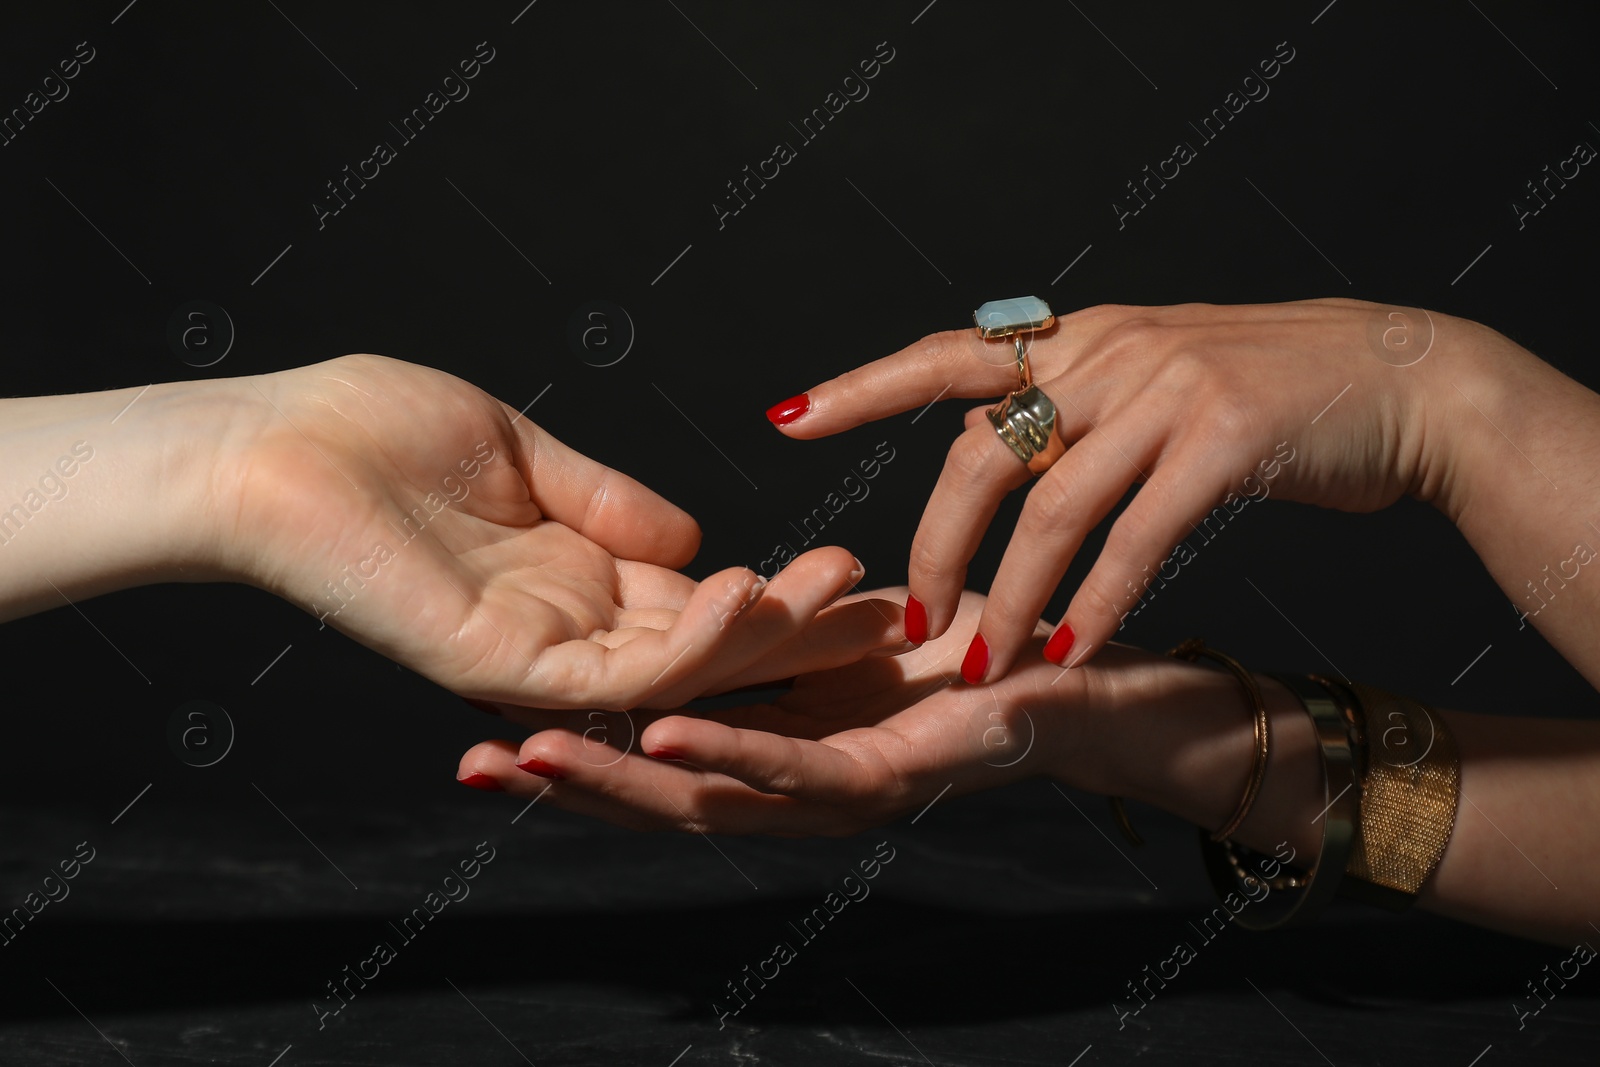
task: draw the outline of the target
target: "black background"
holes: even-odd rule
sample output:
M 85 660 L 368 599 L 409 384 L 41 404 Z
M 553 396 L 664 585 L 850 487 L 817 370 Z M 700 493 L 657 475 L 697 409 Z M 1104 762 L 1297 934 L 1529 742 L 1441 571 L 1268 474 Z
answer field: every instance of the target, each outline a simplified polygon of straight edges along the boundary
M 364 350 L 444 368 L 502 397 L 573 446 L 644 481 L 697 516 L 706 536 L 692 573 L 758 562 L 882 440 L 897 457 L 827 531 L 867 564 L 867 585 L 902 583 L 912 531 L 966 406 L 954 401 L 821 442 L 788 442 L 762 416 L 770 404 L 936 330 L 961 327 L 983 300 L 1035 292 L 1061 312 L 1096 303 L 1255 302 L 1342 295 L 1429 308 L 1491 324 L 1591 388 L 1600 382 L 1592 341 L 1592 244 L 1600 197 L 1588 167 L 1520 231 L 1510 201 L 1577 142 L 1600 143 L 1591 19 L 1582 5 L 1364 2 L 1199 5 L 745 4 L 708 2 L 401 5 L 183 4 L 114 0 L 8 13 L 0 44 L 0 110 L 12 108 L 85 39 L 97 56 L 1 155 L 4 391 L 24 396 L 273 371 Z M 100 824 L 150 783 L 149 804 L 261 809 L 257 788 L 285 807 L 344 800 L 380 803 L 397 819 L 463 800 L 453 772 L 461 749 L 505 728 L 286 603 L 239 586 L 136 589 L 6 625 L 7 753 L 0 798 L 17 808 L 51 807 Z M 1276 502 L 1248 510 L 1121 634 L 1156 649 L 1197 632 L 1255 665 L 1338 671 L 1451 707 L 1508 713 L 1589 714 L 1595 694 L 1517 615 L 1443 515 L 1410 500 L 1375 516 L 1344 515 Z M 1284 41 L 1295 59 L 1143 212 L 1119 230 L 1112 202 Z M 484 40 L 496 58 L 321 230 L 312 202 Z M 885 40 L 895 57 L 795 160 L 720 229 L 713 203 L 778 141 Z M 238 736 L 226 761 L 198 770 L 175 759 L 165 733 L 174 708 L 196 698 L 226 707 Z M 168 316 L 196 298 L 225 307 L 238 334 L 222 363 L 196 371 L 167 345 Z M 613 366 L 568 341 L 573 314 L 593 299 L 625 307 L 638 336 Z M 987 587 L 1021 497 L 996 521 L 968 584 Z M 1053 619 L 1094 556 L 1103 524 L 1050 604 Z

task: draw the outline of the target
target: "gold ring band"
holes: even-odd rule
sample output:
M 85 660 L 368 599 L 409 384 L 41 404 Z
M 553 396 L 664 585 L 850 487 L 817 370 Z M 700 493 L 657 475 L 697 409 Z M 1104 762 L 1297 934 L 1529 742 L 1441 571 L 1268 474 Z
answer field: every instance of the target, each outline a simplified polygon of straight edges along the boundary
M 1054 326 L 1055 318 L 1047 303 L 1034 296 L 987 302 L 974 312 L 974 321 L 980 337 L 986 340 L 1010 338 L 1014 345 L 1019 387 L 986 414 L 1002 440 L 1035 475 L 1042 474 L 1066 452 L 1066 446 L 1057 429 L 1057 410 L 1053 401 L 1034 384 L 1023 335 Z
M 1034 384 L 1023 389 L 1009 395 L 998 405 L 987 412 L 987 416 L 1000 438 L 1024 463 L 1034 475 L 1042 474 L 1067 451 L 1057 429 L 1057 410 L 1053 402 Z

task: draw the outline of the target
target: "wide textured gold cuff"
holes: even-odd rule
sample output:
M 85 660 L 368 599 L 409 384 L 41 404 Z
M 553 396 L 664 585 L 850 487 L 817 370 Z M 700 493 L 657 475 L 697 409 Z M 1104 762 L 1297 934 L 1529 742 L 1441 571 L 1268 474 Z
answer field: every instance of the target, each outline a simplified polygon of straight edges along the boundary
M 1365 755 L 1356 836 L 1346 870 L 1345 895 L 1397 909 L 1410 905 L 1441 860 L 1454 828 L 1458 805 L 1460 776 L 1458 748 L 1442 717 L 1418 701 L 1359 683 L 1347 684 L 1361 711 Z

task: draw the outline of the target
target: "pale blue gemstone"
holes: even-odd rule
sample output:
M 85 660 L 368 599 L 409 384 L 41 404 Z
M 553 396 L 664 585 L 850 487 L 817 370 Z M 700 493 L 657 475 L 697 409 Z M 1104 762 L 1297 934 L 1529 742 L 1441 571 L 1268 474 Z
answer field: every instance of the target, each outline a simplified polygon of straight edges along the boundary
M 1003 337 L 1022 331 L 1030 331 L 1046 328 L 1053 323 L 1053 314 L 1048 304 L 1040 298 L 1029 296 L 986 302 L 974 312 L 974 322 L 984 338 Z

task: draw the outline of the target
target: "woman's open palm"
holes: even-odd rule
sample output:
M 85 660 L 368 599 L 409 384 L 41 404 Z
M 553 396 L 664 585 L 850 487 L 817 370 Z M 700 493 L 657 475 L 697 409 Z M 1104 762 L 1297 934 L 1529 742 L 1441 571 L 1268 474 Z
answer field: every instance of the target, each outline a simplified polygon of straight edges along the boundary
M 701 694 L 829 666 L 904 643 L 898 606 L 864 600 L 827 610 L 859 577 L 859 564 L 842 548 L 808 552 L 769 583 L 745 568 L 730 568 L 698 583 L 675 571 L 695 556 L 700 532 L 692 518 L 634 480 L 576 453 L 487 393 L 445 372 L 373 355 L 354 355 L 280 373 L 230 382 L 253 417 L 242 418 L 218 448 L 219 554 L 226 572 L 304 606 L 328 624 L 462 695 L 544 707 L 672 707 Z

